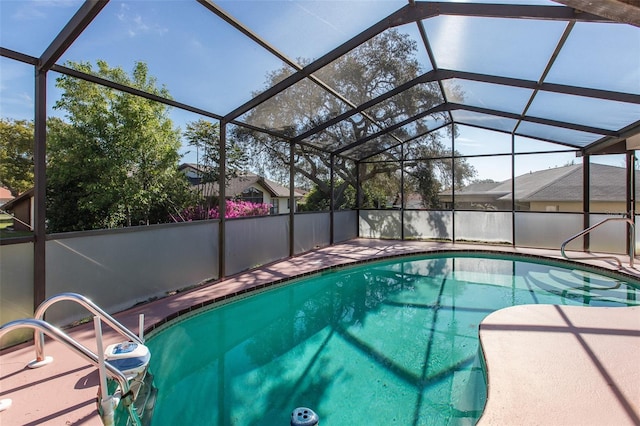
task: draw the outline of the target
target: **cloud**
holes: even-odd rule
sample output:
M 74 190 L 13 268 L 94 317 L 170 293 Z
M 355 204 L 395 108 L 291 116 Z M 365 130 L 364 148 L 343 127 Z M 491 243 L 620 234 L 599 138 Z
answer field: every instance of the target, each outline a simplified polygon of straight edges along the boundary
M 19 119 L 33 119 L 34 100 L 31 95 L 25 92 L 17 92 L 6 94 L 3 86 L 1 91 L 2 95 L 2 102 L 0 105 L 1 116 L 6 118 Z
M 79 0 L 42 0 L 38 1 L 24 1 L 20 2 L 20 7 L 16 8 L 11 16 L 12 19 L 19 21 L 34 21 L 48 18 L 49 11 L 54 8 L 59 9 L 67 9 L 69 8 L 78 9 L 83 2 Z
M 157 23 L 153 23 L 143 17 L 139 14 L 132 11 L 130 6 L 126 3 L 121 3 L 119 11 L 116 14 L 117 19 L 121 22 L 127 35 L 130 37 L 135 37 L 139 35 L 148 34 L 162 35 L 168 32 L 168 28 L 164 27 Z
M 472 139 L 464 137 L 457 137 L 455 140 L 456 145 L 469 146 L 481 146 L 482 144 L 477 140 Z
M 335 25 L 330 21 L 320 16 L 319 14 L 315 13 L 308 8 L 299 3 L 295 3 L 295 6 L 302 10 L 307 14 L 315 18 L 322 23 L 326 25 L 338 33 L 342 35 L 346 35 L 346 32 L 342 30 L 342 29 Z

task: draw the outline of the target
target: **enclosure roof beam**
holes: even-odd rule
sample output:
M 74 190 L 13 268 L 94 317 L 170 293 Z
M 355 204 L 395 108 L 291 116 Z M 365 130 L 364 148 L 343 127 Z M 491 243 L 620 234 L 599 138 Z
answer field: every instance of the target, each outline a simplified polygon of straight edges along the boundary
M 229 14 L 217 5 L 211 0 L 198 0 L 199 3 L 229 24 L 273 55 L 297 71 L 303 70 L 303 67 L 273 46 Z M 327 84 L 311 74 L 308 78 L 322 88 L 350 106 L 355 108 L 355 105 Z
M 364 103 L 357 107 L 347 111 L 293 138 L 293 142 L 298 142 L 311 136 L 354 115 L 374 106 L 379 103 L 388 99 L 400 93 L 405 91 L 418 84 L 435 81 L 435 71 L 430 71 L 419 76 L 414 79 L 402 84 L 395 88 L 379 96 Z
M 416 10 L 409 19 L 412 21 L 426 19 L 436 16 L 441 15 L 500 18 L 525 19 L 552 20 L 598 22 L 612 22 L 610 19 L 569 7 L 536 5 L 472 3 L 440 2 L 422 2 L 415 2 Z
M 562 128 L 607 136 L 612 136 L 617 137 L 619 134 L 615 131 L 583 125 L 536 117 L 528 116 L 522 116 L 518 114 L 478 107 L 465 105 L 454 103 L 450 103 L 446 107 L 451 110 L 464 110 L 518 120 Z
M 141 97 L 173 107 L 205 116 L 219 121 L 222 120 L 222 116 L 202 109 L 167 98 L 125 85 L 120 84 L 103 78 L 64 66 L 58 65 L 53 65 L 50 70 L 63 74 L 107 87 L 126 93 Z M 280 132 L 270 129 L 263 128 L 234 120 L 229 123 L 232 124 L 270 135 L 288 142 L 291 138 Z M 0 51 L 3 57 L 5 52 Z
M 414 121 L 429 115 L 448 110 L 447 105 L 444 103 L 424 111 L 408 119 L 407 119 L 388 127 L 381 131 L 367 136 L 332 152 L 332 154 L 337 155 L 361 145 L 373 139 L 377 138 L 406 125 Z
M 94 19 L 107 4 L 109 0 L 86 0 L 40 57 L 38 67 L 38 71 L 48 71 Z
M 308 65 L 268 89 L 226 115 L 225 119 L 234 119 L 247 112 L 291 86 L 339 58 L 360 45 L 391 27 L 395 16 L 403 13 L 409 6 L 404 6 L 403 8 L 375 24 L 354 37 Z
M 449 79 L 461 79 L 509 86 L 529 89 L 534 90 L 538 88 L 543 91 L 601 99 L 629 103 L 640 104 L 640 95 L 631 93 L 620 92 L 567 85 L 543 82 L 538 87 L 538 83 L 532 80 L 521 79 L 461 71 L 446 69 L 440 69 L 435 72 L 434 78 L 442 80 Z
M 535 90 L 538 86 L 539 90 L 562 94 L 573 95 L 629 103 L 640 104 L 640 95 L 629 93 L 618 92 L 551 83 L 543 83 L 539 85 L 535 81 L 460 71 L 445 69 L 440 69 L 436 71 L 430 71 L 383 94 L 353 109 L 347 111 L 293 138 L 293 142 L 299 142 L 332 126 L 354 115 L 394 96 L 418 84 L 450 79 L 461 79 Z
M 416 23 L 421 38 L 432 68 L 434 71 L 438 71 L 439 69 L 433 49 L 425 28 L 423 20 L 417 20 Z M 437 84 L 440 94 L 442 101 L 445 103 L 449 102 L 449 100 L 442 79 L 437 79 Z M 453 117 L 450 111 L 449 113 L 448 111 L 449 121 L 453 121 Z M 409 3 L 415 6 L 415 0 L 409 0 Z
M 555 6 L 507 5 L 435 2 L 417 2 L 405 6 L 303 68 L 263 92 L 226 115 L 225 120 L 230 121 L 249 111 L 269 99 L 329 64 L 387 29 L 440 15 L 456 15 L 486 17 L 560 20 L 602 21 L 609 22 L 607 19 L 594 15 L 583 13 L 567 7 Z
M 587 155 L 599 151 L 616 144 L 621 141 L 636 135 L 640 133 L 640 120 L 639 120 L 624 128 L 621 129 L 618 135 L 614 137 L 609 136 L 601 139 L 592 143 L 583 149 L 583 154 Z
M 187 111 L 202 115 L 219 121 L 222 120 L 222 116 L 202 109 L 167 98 L 111 81 L 100 77 L 67 67 L 59 65 L 53 65 L 50 71 L 58 72 L 73 77 L 114 89 L 122 92 L 127 93 Z M 291 139 L 282 133 L 276 131 L 255 126 L 246 123 L 235 121 L 229 123 L 267 134 L 287 141 Z
M 0 47 L 0 56 L 15 60 L 27 64 L 34 65 L 38 65 L 38 58 L 19 52 L 11 50 L 6 48 Z
M 384 130 L 368 136 L 334 151 L 332 153 L 338 155 L 361 145 L 373 139 L 383 136 L 387 133 L 402 127 L 416 120 L 434 113 L 457 110 L 463 110 L 517 120 L 527 121 L 529 122 L 563 128 L 590 133 L 613 137 L 619 137 L 618 132 L 594 127 L 529 116 L 523 117 L 518 114 L 478 107 L 454 103 L 447 103 L 427 110 L 408 119 L 390 126 Z M 486 127 L 483 127 L 489 130 L 497 130 Z M 519 133 L 518 135 L 530 137 Z M 466 124 L 458 121 L 458 124 Z M 472 126 L 476 128 L 481 126 Z M 567 146 L 573 146 L 568 143 Z
M 636 0 L 600 0 L 596 1 L 590 0 L 553 0 L 561 4 L 601 16 L 617 21 L 640 27 L 640 3 Z
M 53 65 L 50 70 L 57 72 L 73 77 L 114 89 L 123 92 L 138 96 L 167 105 L 185 110 L 191 112 L 203 115 L 217 120 L 221 120 L 221 116 L 202 109 L 191 106 L 177 101 L 124 85 L 90 74 L 64 66 L 58 65 Z
M 446 127 L 452 124 L 451 122 L 447 122 L 426 131 L 418 134 L 404 141 L 403 140 L 403 144 L 408 143 L 419 138 L 426 136 L 429 134 Z M 370 158 L 383 153 L 384 151 L 398 147 L 401 144 L 397 144 L 392 146 L 386 147 L 373 152 L 361 158 L 360 157 L 360 161 L 365 161 Z
M 211 0 L 197 0 L 200 4 L 246 36 L 285 63 L 294 68 L 299 69 L 301 68 L 296 62 L 288 57 L 262 38 L 225 11 Z
M 513 130 L 515 134 L 523 119 L 527 114 L 536 97 L 540 90 L 540 86 L 545 80 L 568 38 L 575 25 L 575 21 L 570 21 L 566 26 L 564 31 L 545 67 L 541 75 L 536 84 L 535 88 L 530 95 L 529 99 L 522 112 L 521 116 Z

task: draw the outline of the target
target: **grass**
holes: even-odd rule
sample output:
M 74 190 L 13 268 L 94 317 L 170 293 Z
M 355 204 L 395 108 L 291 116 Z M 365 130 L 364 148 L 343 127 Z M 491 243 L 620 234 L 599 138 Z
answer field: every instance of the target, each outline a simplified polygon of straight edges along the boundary
M 34 232 L 28 231 L 17 231 L 2 229 L 0 229 L 0 239 L 4 239 L 15 238 L 32 236 Z
M 4 239 L 7 238 L 13 238 L 29 236 L 33 235 L 33 232 L 29 231 L 17 231 L 9 229 L 13 224 L 13 219 L 11 215 L 0 213 L 0 238 Z
M 12 216 L 7 214 L 1 213 L 0 214 L 0 230 L 3 230 L 13 224 Z

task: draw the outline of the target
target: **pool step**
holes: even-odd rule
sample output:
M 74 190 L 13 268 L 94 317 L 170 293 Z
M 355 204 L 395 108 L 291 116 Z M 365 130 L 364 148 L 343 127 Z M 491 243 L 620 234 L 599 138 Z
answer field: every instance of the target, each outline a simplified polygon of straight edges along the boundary
M 598 277 L 588 276 L 592 281 L 585 281 L 579 278 L 580 271 L 564 271 L 552 270 L 548 273 L 536 272 L 528 272 L 527 277 L 528 281 L 540 289 L 565 298 L 579 300 L 584 303 L 588 303 L 592 300 L 606 300 L 619 302 L 623 303 L 627 303 L 628 293 L 626 283 L 619 281 L 613 279 L 609 280 L 605 277 Z
M 585 271 L 577 270 L 572 270 L 568 272 L 557 270 L 551 270 L 548 274 L 558 281 L 568 286 L 575 288 L 589 288 L 593 290 L 615 290 L 627 284 L 622 281 Z
M 451 395 L 452 407 L 454 412 L 449 424 L 454 425 L 474 425 L 484 409 L 487 394 L 485 376 L 482 368 L 473 368 L 469 370 L 454 371 L 452 389 L 455 393 Z
M 137 420 L 143 426 L 147 426 L 151 424 L 153 414 L 158 390 L 154 384 L 153 375 L 147 370 L 134 377 L 129 379 L 130 389 L 134 399 L 133 402 L 134 414 L 130 413 L 122 402 L 119 403 L 115 413 L 115 425 L 135 425 Z M 118 383 L 109 378 L 108 383 L 110 391 L 115 393 L 118 388 Z M 132 418 L 133 415 L 137 416 L 136 422 Z
M 153 383 L 153 375 L 148 371 L 142 383 L 138 384 L 140 387 L 137 393 L 137 399 L 133 402 L 137 412 L 141 420 L 142 426 L 150 425 L 156 400 L 157 390 Z M 134 385 L 132 382 L 132 389 Z

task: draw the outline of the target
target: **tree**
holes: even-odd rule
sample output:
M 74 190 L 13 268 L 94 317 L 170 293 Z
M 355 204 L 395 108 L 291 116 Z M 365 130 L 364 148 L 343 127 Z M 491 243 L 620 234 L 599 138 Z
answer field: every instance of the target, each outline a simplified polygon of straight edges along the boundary
M 179 130 L 174 128 L 166 106 L 159 103 L 69 76 L 63 75 L 55 83 L 64 92 L 53 108 L 66 112 L 66 121 L 51 118 L 48 123 L 47 213 L 49 232 L 58 232 L 117 227 L 164 222 L 168 220 L 169 213 L 178 211 L 189 204 L 191 196 L 186 178 L 178 169 L 180 140 Z M 69 67 L 166 98 L 170 97 L 166 89 L 157 87 L 155 78 L 150 76 L 146 64 L 137 61 L 130 76 L 120 68 L 110 68 L 105 61 L 98 61 L 96 70 L 88 63 L 68 63 Z
M 194 122 L 187 123 L 186 130 L 184 133 L 185 138 L 190 146 L 195 146 L 199 153 L 202 148 L 202 158 L 198 153 L 198 165 L 202 165 L 203 172 L 202 179 L 202 183 L 217 183 L 218 181 L 220 172 L 219 127 L 218 123 L 212 123 L 201 119 Z M 233 142 L 227 139 L 226 148 L 226 169 L 225 180 L 227 183 L 231 179 L 237 177 L 239 173 L 245 170 L 248 162 L 248 158 L 245 152 Z
M 8 189 L 14 197 L 34 186 L 34 163 L 33 159 L 34 143 L 34 126 L 32 121 L 0 118 L 0 184 Z
M 200 176 L 200 183 L 204 185 L 209 184 L 218 184 L 221 160 L 219 143 L 220 141 L 219 124 L 201 119 L 187 124 L 184 136 L 189 146 L 195 146 L 197 151 L 197 159 Z M 239 173 L 246 170 L 248 159 L 245 153 L 233 142 L 227 139 L 225 148 L 226 156 L 225 182 L 227 183 L 233 178 L 238 177 Z M 194 212 L 202 213 L 201 219 L 212 218 L 208 213 L 217 202 L 217 197 L 207 194 L 201 189 L 198 194 L 201 208 L 190 209 Z
M 407 36 L 395 30 L 389 30 L 370 40 L 318 71 L 315 75 L 355 105 L 360 105 L 417 77 L 421 71 L 417 56 L 417 44 Z M 346 107 L 343 102 L 315 84 L 303 80 L 251 110 L 242 119 L 248 123 L 260 127 L 283 130 L 290 135 L 297 135 L 340 114 Z M 378 131 L 382 127 L 397 123 L 441 103 L 441 95 L 436 83 L 416 85 L 368 109 L 365 114 L 357 114 L 312 136 L 313 141 L 331 150 L 345 146 L 344 140 L 359 140 Z M 248 154 L 254 166 L 264 165 L 273 176 L 289 175 L 289 144 L 262 133 L 237 126 L 233 132 L 235 138 Z M 329 171 L 331 166 L 331 157 L 303 143 L 296 146 L 293 166 L 296 176 L 307 179 L 328 199 L 330 195 Z M 440 143 L 438 133 L 432 133 L 406 145 L 404 158 L 443 158 L 452 156 Z M 370 182 L 377 176 L 395 176 L 399 183 L 399 162 L 374 160 L 399 159 L 399 148 L 393 158 L 391 151 L 372 156 L 361 177 L 361 182 Z M 334 160 L 336 179 L 336 196 L 340 198 L 346 189 L 356 185 L 356 167 L 352 161 L 337 155 Z M 414 186 L 424 192 L 424 199 L 432 200 L 433 186 L 440 176 L 436 172 L 447 167 L 446 160 L 441 165 L 413 170 L 407 169 L 411 178 L 423 183 Z M 268 75 L 266 85 L 270 86 L 292 74 L 290 68 L 284 67 Z M 428 120 L 417 120 L 412 125 L 411 134 L 422 134 L 428 130 Z M 401 128 L 394 132 L 393 143 L 409 136 L 409 131 Z M 463 182 L 473 170 L 468 168 L 455 175 L 456 182 Z M 310 60 L 300 60 L 304 65 Z
M 329 210 L 330 207 L 329 200 L 323 192 L 315 185 L 306 195 L 303 203 L 300 204 L 300 211 L 318 211 Z M 355 204 L 355 190 L 353 187 L 347 186 L 345 190 L 339 194 L 341 196 L 336 197 L 334 206 L 335 210 L 347 209 Z M 335 182 L 337 187 L 343 187 L 343 182 Z M 327 186 L 331 185 L 327 182 Z

